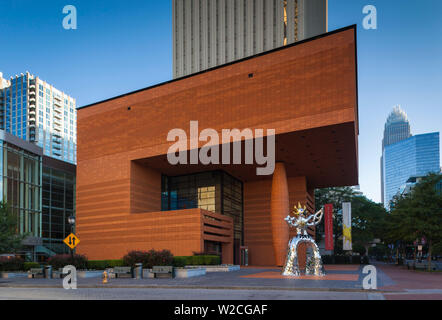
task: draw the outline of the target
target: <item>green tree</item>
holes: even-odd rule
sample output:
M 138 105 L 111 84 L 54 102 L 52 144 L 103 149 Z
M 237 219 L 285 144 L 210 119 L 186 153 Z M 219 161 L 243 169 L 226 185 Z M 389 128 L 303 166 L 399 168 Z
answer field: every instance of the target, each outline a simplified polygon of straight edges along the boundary
M 17 218 L 8 208 L 7 204 L 1 201 L 0 206 L 0 253 L 14 253 L 22 247 L 21 243 L 25 236 L 18 234 L 17 229 Z
M 421 238 L 425 238 L 428 244 L 428 258 L 429 260 L 428 267 L 431 271 L 431 261 L 432 251 L 434 246 L 439 247 L 442 240 L 442 194 L 436 185 L 442 181 L 442 174 L 431 173 L 418 182 L 415 186 L 409 193 L 394 198 L 392 205 L 391 218 L 388 225 L 389 237 L 393 239 L 411 242 Z
M 341 211 L 343 202 L 352 202 L 352 240 L 355 246 L 364 247 L 367 254 L 369 245 L 375 238 L 384 239 L 386 230 L 385 225 L 385 218 L 387 213 L 383 206 L 368 199 L 359 192 L 350 187 L 343 187 L 341 188 L 333 188 L 319 189 L 315 191 L 315 206 L 321 207 L 328 203 L 333 204 L 334 217 L 333 218 L 333 228 L 335 253 L 342 253 L 342 241 L 338 241 L 342 234 L 342 213 Z M 323 232 L 323 224 L 317 231 Z

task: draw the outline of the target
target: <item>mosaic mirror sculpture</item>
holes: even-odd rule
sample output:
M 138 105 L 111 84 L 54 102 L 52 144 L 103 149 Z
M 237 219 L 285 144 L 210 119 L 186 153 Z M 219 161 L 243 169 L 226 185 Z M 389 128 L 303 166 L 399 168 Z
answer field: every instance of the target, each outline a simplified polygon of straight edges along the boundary
M 307 229 L 309 227 L 318 225 L 321 221 L 323 216 L 323 209 L 312 215 L 308 215 L 308 211 L 298 203 L 298 207 L 295 206 L 293 213 L 294 216 L 287 216 L 285 219 L 290 227 L 296 228 L 297 232 L 297 235 L 289 241 L 286 262 L 282 274 L 285 276 L 300 276 L 300 273 L 298 259 L 298 251 L 300 244 L 310 245 L 313 250 L 313 258 L 306 259 L 306 269 L 305 274 L 310 275 L 321 276 L 325 275 L 323 269 L 322 262 L 318 247 L 314 239 L 308 234 Z

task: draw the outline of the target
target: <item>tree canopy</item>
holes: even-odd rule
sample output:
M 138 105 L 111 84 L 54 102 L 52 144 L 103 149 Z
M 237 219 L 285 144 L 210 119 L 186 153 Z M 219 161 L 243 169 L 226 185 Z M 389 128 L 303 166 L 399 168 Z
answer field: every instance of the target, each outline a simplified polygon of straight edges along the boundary
M 412 242 L 418 239 L 424 238 L 429 244 L 429 257 L 430 259 L 432 246 L 436 245 L 438 248 L 442 240 L 442 192 L 437 186 L 442 182 L 442 174 L 431 173 L 423 178 L 408 193 L 397 196 L 393 199 L 391 213 L 388 225 L 388 236 L 390 241 L 399 241 Z
M 339 241 L 342 234 L 342 213 L 341 211 L 343 202 L 352 202 L 352 239 L 354 247 L 367 247 L 375 238 L 383 239 L 385 231 L 385 220 L 387 213 L 382 205 L 371 201 L 359 192 L 350 187 L 342 187 L 340 188 L 333 188 L 319 189 L 315 191 L 315 205 L 320 208 L 326 204 L 333 204 L 333 227 L 335 251 L 337 253 L 342 252 L 342 241 Z M 320 231 L 324 230 L 321 226 Z

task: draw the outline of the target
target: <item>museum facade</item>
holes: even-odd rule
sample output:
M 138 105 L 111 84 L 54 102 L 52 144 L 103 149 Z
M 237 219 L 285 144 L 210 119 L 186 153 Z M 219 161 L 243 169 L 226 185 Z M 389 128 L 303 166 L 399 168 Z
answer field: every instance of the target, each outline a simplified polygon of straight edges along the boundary
M 319 188 L 358 185 L 358 125 L 356 27 L 351 26 L 238 61 L 83 107 L 78 110 L 78 135 L 76 195 L 77 234 L 81 241 L 76 252 L 87 255 L 90 260 L 119 259 L 131 250 L 170 249 L 175 256 L 186 256 L 202 252 L 222 255 L 222 263 L 239 263 L 241 249 L 248 248 L 249 265 L 283 266 L 289 238 L 293 234 L 284 219 L 298 201 L 314 213 L 314 189 Z M 222 130 L 262 130 L 264 150 L 274 138 L 274 170 L 272 175 L 257 175 L 257 169 L 262 165 L 255 160 L 245 162 L 248 140 L 245 135 L 232 139 L 228 145 L 229 150 L 242 150 L 241 163 L 231 162 L 172 164 L 167 157 L 174 142 L 167 139 L 170 131 L 178 128 L 184 131 L 188 140 L 183 151 L 190 159 L 192 150 L 202 150 L 208 141 L 193 138 L 188 124 L 197 120 L 200 131 L 208 128 L 222 136 Z M 219 158 L 223 158 L 225 148 L 221 148 Z M 274 129 L 274 136 L 266 136 Z

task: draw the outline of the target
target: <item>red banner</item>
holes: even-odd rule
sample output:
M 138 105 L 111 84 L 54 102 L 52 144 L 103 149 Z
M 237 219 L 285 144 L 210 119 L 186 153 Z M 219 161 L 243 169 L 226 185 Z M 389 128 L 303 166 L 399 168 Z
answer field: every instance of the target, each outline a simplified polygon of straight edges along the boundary
M 324 207 L 325 213 L 324 211 L 325 217 L 325 250 L 330 251 L 334 249 L 333 234 L 333 205 L 331 204 L 326 204 Z

